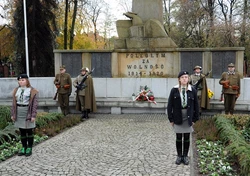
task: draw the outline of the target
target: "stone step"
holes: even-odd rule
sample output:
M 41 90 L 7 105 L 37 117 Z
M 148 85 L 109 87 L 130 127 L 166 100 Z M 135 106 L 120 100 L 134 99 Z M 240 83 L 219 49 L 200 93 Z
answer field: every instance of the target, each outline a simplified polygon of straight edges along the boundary
M 156 104 L 152 103 L 153 102 L 141 101 L 134 101 L 133 102 L 131 98 L 96 98 L 96 102 L 98 111 L 97 113 L 123 114 L 130 113 L 160 113 L 167 114 L 166 110 L 167 106 L 167 99 L 163 98 L 155 98 Z M 51 98 L 39 98 L 39 111 L 52 112 L 56 112 L 60 111 L 59 105 L 57 101 L 56 101 Z M 211 115 L 219 113 L 223 113 L 224 106 L 223 103 L 218 100 L 211 100 L 210 103 L 211 108 L 208 110 L 204 110 L 203 113 L 209 115 Z M 235 108 L 237 114 L 238 113 L 245 113 L 249 114 L 250 112 L 250 101 L 237 100 Z M 70 107 L 71 113 L 79 113 L 79 112 L 75 110 L 75 99 L 71 97 L 70 100 Z M 11 106 L 11 99 L 1 99 L 0 101 L 0 105 L 4 105 Z

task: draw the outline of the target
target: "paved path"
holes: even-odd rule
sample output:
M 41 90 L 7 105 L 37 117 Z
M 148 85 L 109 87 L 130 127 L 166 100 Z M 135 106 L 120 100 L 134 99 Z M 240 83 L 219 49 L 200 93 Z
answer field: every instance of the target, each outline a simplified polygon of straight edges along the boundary
M 167 119 L 167 115 L 153 114 L 141 114 L 137 115 L 125 114 L 121 115 L 99 114 L 95 114 L 94 117 L 38 145 L 33 148 L 33 155 L 29 157 L 21 156 L 15 156 L 0 164 L 0 176 L 48 176 L 98 176 L 187 176 L 192 175 L 190 165 L 186 166 L 182 164 L 178 166 L 175 163 L 176 156 L 175 141 L 175 136 Z

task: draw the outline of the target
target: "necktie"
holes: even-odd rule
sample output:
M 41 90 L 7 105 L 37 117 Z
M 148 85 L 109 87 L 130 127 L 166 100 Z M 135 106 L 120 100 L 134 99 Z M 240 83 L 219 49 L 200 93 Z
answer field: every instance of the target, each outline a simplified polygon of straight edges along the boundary
M 23 102 L 23 97 L 24 89 L 21 90 L 20 98 L 20 102 Z
M 182 95 L 183 99 L 182 103 L 183 109 L 186 105 L 186 101 L 185 92 L 185 88 L 182 88 Z

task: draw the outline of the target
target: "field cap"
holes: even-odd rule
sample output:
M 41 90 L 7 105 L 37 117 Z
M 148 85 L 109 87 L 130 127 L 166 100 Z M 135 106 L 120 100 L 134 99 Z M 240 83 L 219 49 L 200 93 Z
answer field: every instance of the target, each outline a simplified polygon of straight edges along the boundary
M 65 65 L 61 65 L 63 66 L 60 66 L 60 70 L 66 69 Z

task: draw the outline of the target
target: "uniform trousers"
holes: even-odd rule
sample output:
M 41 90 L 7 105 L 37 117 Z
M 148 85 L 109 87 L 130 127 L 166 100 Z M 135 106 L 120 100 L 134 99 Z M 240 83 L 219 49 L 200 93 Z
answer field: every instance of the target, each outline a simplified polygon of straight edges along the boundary
M 237 97 L 236 99 L 236 94 L 224 94 L 224 102 L 225 114 L 230 114 L 228 113 L 232 114 L 234 113 L 234 109 L 236 101 Z
M 85 96 L 78 95 L 78 98 L 80 102 L 81 106 L 81 111 L 85 111 L 86 110 L 85 107 Z
M 69 114 L 69 96 L 66 92 L 66 94 L 60 94 L 59 92 L 58 97 L 58 102 L 59 102 L 62 113 L 65 115 Z

